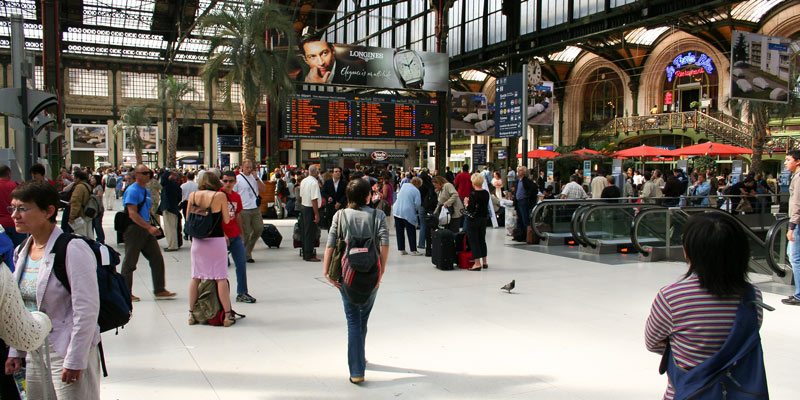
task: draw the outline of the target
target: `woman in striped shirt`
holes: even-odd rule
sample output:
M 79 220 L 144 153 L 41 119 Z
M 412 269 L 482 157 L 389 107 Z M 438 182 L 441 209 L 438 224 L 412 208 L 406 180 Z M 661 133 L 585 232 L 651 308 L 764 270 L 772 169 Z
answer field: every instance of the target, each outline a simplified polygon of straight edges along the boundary
M 744 231 L 727 216 L 716 214 L 705 215 L 699 214 L 690 218 L 685 227 L 682 239 L 685 257 L 689 266 L 688 272 L 681 280 L 660 289 L 654 301 L 646 324 L 645 339 L 647 350 L 663 355 L 668 340 L 675 364 L 684 370 L 690 370 L 709 358 L 720 350 L 731 332 L 742 297 L 754 289 L 756 301 L 761 301 L 761 292 L 747 282 L 748 261 L 750 257 L 749 243 Z M 671 400 L 675 394 L 672 382 L 668 380 L 668 386 L 663 399 Z M 759 328 L 762 320 L 762 311 L 757 307 Z

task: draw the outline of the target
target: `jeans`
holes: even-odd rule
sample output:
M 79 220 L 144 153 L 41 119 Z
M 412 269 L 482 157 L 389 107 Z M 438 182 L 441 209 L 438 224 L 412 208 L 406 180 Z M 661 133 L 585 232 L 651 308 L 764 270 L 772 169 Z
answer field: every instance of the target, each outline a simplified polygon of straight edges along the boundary
M 103 218 L 104 214 L 104 210 L 101 208 L 98 216 L 92 220 L 92 225 L 95 235 L 96 241 L 101 243 L 105 243 L 105 235 L 102 223 Z
M 365 341 L 367 333 L 367 322 L 375 300 L 377 288 L 372 293 L 367 302 L 363 305 L 358 305 L 350 302 L 343 290 L 340 290 L 347 322 L 348 334 L 348 361 L 350 377 L 363 377 L 366 365 L 365 352 Z
M 6 234 L 11 240 L 13 244 L 14 248 L 15 248 L 20 244 L 27 239 L 28 235 L 29 234 L 25 234 L 16 232 L 15 226 L 2 226 Z
M 794 276 L 795 292 L 794 296 L 800 300 L 800 229 L 795 229 L 793 233 L 794 242 L 789 241 L 787 245 L 787 255 L 792 266 Z
M 517 199 L 517 204 L 516 208 L 517 212 L 518 225 L 521 224 L 522 232 L 527 232 L 527 229 L 530 224 L 530 213 L 528 207 L 528 199 Z
M 420 248 L 424 249 L 426 246 L 425 242 L 426 240 L 426 233 L 427 227 L 424 214 L 419 217 L 420 227 L 420 236 L 418 242 L 417 247 Z
M 228 250 L 231 254 L 234 261 L 236 271 L 237 283 L 237 295 L 248 293 L 246 267 L 246 256 L 242 236 L 241 234 L 233 238 L 229 238 Z
M 404 231 L 408 238 L 410 249 L 411 252 L 417 251 L 416 240 L 416 228 L 414 225 L 402 218 L 395 216 L 395 227 L 397 238 L 397 245 L 399 251 L 405 251 L 405 242 Z

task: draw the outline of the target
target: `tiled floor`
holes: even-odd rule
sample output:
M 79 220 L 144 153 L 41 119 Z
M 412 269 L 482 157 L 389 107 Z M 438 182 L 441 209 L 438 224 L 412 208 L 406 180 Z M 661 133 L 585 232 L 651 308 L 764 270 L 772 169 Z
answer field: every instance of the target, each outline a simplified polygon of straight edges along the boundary
M 508 245 L 504 229 L 487 230 L 490 268 L 482 272 L 438 271 L 426 257 L 399 256 L 393 233 L 388 269 L 369 322 L 366 383 L 358 387 L 347 382 L 346 327 L 339 294 L 323 280 L 320 263 L 303 263 L 291 245 L 291 220 L 277 222 L 284 239 L 281 249 L 267 249 L 259 242 L 254 253 L 256 264 L 247 264 L 250 293 L 259 300 L 256 304 L 233 303 L 236 310 L 248 316 L 230 328 L 187 325 L 187 290 L 190 273 L 190 249 L 166 254 L 168 289 L 179 292 L 176 300 L 153 301 L 149 267 L 142 258 L 135 278 L 134 293 L 141 297 L 131 323 L 117 335 L 104 333 L 104 346 L 110 376 L 102 380 L 102 399 L 438 399 L 657 399 L 662 395 L 667 379 L 657 373 L 660 357 L 644 350 L 643 327 L 657 289 L 679 278 L 686 266 L 678 263 L 638 263 L 633 255 L 622 262 L 605 263 L 528 250 L 525 246 Z M 781 305 L 779 295 L 765 293 L 765 301 L 778 309 L 765 317 L 762 338 L 772 399 L 791 399 L 797 397 L 795 364 L 800 357 L 800 308 Z M 500 286 L 515 278 L 518 286 L 512 295 L 501 291 Z M 105 227 L 113 243 L 111 225 Z M 235 275 L 231 269 L 231 284 L 235 287 Z

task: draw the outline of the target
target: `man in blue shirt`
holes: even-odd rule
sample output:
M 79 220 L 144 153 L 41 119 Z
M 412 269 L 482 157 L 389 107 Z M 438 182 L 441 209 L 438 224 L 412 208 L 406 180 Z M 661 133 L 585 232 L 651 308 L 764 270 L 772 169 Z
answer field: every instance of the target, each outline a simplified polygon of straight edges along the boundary
M 156 238 L 160 234 L 160 230 L 150 224 L 150 210 L 152 203 L 150 192 L 145 188 L 153 175 L 152 171 L 142 163 L 135 168 L 135 182 L 126 188 L 123 197 L 123 206 L 131 221 L 124 233 L 125 253 L 121 268 L 121 272 L 129 287 L 132 288 L 133 275 L 140 254 L 143 254 L 148 261 L 150 266 L 155 298 L 160 299 L 174 298 L 176 294 L 165 289 L 165 267 L 163 257 Z M 140 301 L 139 297 L 132 295 L 132 301 Z

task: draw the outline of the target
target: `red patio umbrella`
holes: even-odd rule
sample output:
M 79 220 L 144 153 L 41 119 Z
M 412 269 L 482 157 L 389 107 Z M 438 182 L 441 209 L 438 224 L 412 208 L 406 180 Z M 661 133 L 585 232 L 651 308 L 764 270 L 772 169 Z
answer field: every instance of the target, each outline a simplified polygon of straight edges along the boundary
M 582 156 L 601 155 L 604 155 L 600 152 L 595 150 L 583 148 L 581 149 L 575 150 L 570 153 L 575 154 Z
M 552 151 L 546 150 L 540 150 L 532 150 L 528 152 L 528 158 L 536 159 L 540 159 L 553 158 L 560 155 L 560 153 Z M 516 158 L 522 158 L 522 154 L 518 153 Z
M 673 155 L 671 151 L 667 149 L 657 148 L 655 147 L 642 145 L 640 146 L 622 150 L 615 153 L 610 156 L 617 158 L 634 158 L 655 157 L 665 155 Z
M 728 156 L 746 154 L 752 154 L 752 150 L 745 148 L 719 143 L 708 142 L 681 148 L 673 150 L 671 154 L 675 156 L 698 155 L 707 155 Z

